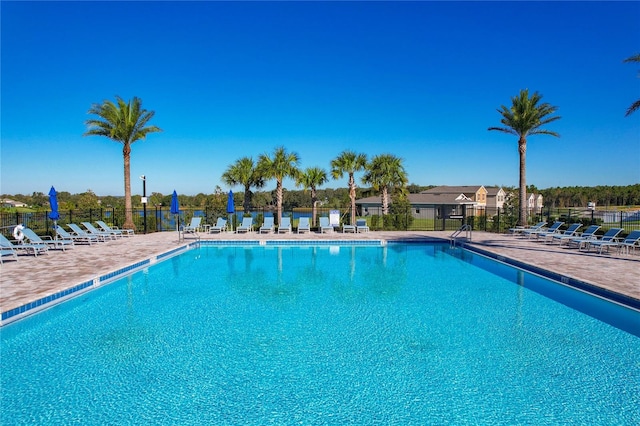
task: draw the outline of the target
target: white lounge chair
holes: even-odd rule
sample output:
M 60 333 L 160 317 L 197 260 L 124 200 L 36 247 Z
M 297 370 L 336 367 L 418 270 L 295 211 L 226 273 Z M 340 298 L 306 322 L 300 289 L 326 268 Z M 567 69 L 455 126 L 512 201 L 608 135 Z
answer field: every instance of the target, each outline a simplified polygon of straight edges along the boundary
M 58 238 L 66 240 L 70 239 L 74 241 L 74 243 L 86 243 L 90 245 L 94 242 L 98 242 L 98 238 L 94 236 L 81 236 L 74 233 L 70 233 L 64 229 L 61 225 L 56 225 L 55 228 L 56 234 Z
M 343 233 L 347 233 L 351 232 L 352 233 L 356 233 L 356 226 L 352 224 L 343 224 L 342 229 Z
M 310 231 L 310 226 L 309 217 L 300 217 L 297 229 L 297 233 L 311 232 Z
M 565 223 L 562 221 L 556 221 L 548 228 L 544 228 L 544 227 L 536 229 L 528 230 L 523 231 L 522 234 L 524 237 L 531 238 L 535 237 L 538 238 L 541 236 L 544 237 L 552 233 L 558 232 L 560 227 Z
M 580 237 L 578 238 L 572 239 L 569 241 L 569 245 L 576 244 L 579 250 L 582 250 L 584 247 L 588 252 L 590 249 L 590 243 L 597 241 L 608 241 L 617 240 L 617 236 L 623 231 L 623 228 L 610 228 L 605 234 L 600 237 L 594 234 L 587 238 Z
M 526 231 L 530 231 L 540 229 L 546 225 L 547 223 L 546 221 L 542 221 L 530 227 L 521 227 L 511 228 L 509 229 L 509 233 L 513 235 L 521 234 Z
M 69 238 L 65 238 L 53 239 L 49 236 L 41 237 L 35 233 L 32 229 L 28 228 L 24 228 L 22 231 L 24 236 L 29 244 L 44 244 L 55 249 L 61 249 L 65 251 L 67 247 L 73 248 L 74 244 L 73 239 Z
M 370 229 L 369 228 L 365 219 L 357 219 L 356 222 L 356 232 L 360 233 L 365 232 L 369 232 Z
M 253 225 L 253 218 L 251 217 L 244 217 L 241 225 L 236 229 L 236 233 L 248 232 L 252 231 Z
M 281 219 L 281 223 L 279 224 L 278 229 L 277 228 L 278 233 L 289 233 L 289 235 L 292 231 L 291 221 L 290 217 L 282 217 Z
M 106 239 L 116 239 L 117 237 L 118 236 L 112 233 L 97 229 L 89 222 L 81 222 L 81 223 L 86 229 L 89 234 L 94 235 L 105 238 Z
M 580 244 L 579 248 L 584 247 L 588 253 L 591 249 L 591 247 L 599 248 L 599 253 L 601 254 L 603 249 L 606 247 L 608 251 L 611 246 L 617 246 L 621 240 L 618 236 L 623 230 L 623 228 L 610 228 L 600 239 L 596 239 L 585 241 Z
M 334 229 L 332 225 L 331 225 L 328 217 L 320 217 L 319 220 L 319 229 L 321 233 L 329 232 L 330 233 L 334 231 Z
M 96 242 L 100 241 L 105 242 L 107 241 L 106 237 L 102 235 L 98 235 L 90 234 L 82 229 L 78 225 L 73 223 L 69 223 L 68 225 L 74 235 L 81 238 L 87 239 L 91 239 L 92 242 Z
M 190 233 L 196 234 L 196 233 L 200 231 L 200 227 L 202 219 L 203 218 L 199 216 L 197 217 L 192 217 L 190 222 L 189 225 L 184 225 L 182 226 L 182 230 L 183 234 Z
M 135 235 L 135 233 L 133 229 L 119 229 L 119 228 L 115 226 L 111 226 L 107 225 L 104 221 L 96 221 L 96 222 L 101 229 L 106 232 L 109 232 L 122 237 Z
M 561 245 L 565 242 L 567 243 L 567 247 L 571 245 L 572 241 L 583 239 L 583 240 L 595 238 L 595 233 L 600 229 L 600 225 L 590 225 L 585 231 L 578 235 L 577 236 L 575 232 L 573 235 L 563 235 L 555 236 L 552 238 L 559 240 L 559 244 Z
M 553 244 L 555 240 L 561 242 L 563 237 L 571 238 L 575 237 L 578 229 L 582 227 L 582 223 L 574 223 L 569 225 L 569 227 L 565 230 L 551 233 L 544 236 L 543 241 L 547 243 Z
M 628 236 L 622 239 L 615 237 L 607 241 L 601 240 L 593 241 L 589 243 L 589 247 L 588 252 L 590 249 L 590 247 L 599 247 L 599 254 L 602 254 L 603 249 L 606 248 L 608 252 L 610 248 L 617 248 L 620 250 L 624 250 L 628 253 L 629 249 L 637 247 L 640 245 L 640 230 L 636 230 L 631 232 Z
M 0 234 L 0 264 L 3 263 L 3 258 L 9 256 L 18 261 L 18 254 L 17 250 L 14 246 L 4 235 Z
M 217 220 L 216 224 L 210 227 L 209 232 L 212 233 L 220 233 L 226 231 L 227 220 L 223 217 L 219 217 Z
M 258 232 L 261 233 L 265 232 L 266 233 L 270 233 L 274 232 L 275 228 L 274 221 L 274 217 L 270 216 L 272 217 L 265 217 L 263 223 L 264 224 L 260 227 Z
M 619 243 L 619 249 L 624 251 L 628 254 L 632 248 L 635 252 L 635 249 L 640 247 L 640 231 L 636 230 L 631 232 L 623 241 Z
M 2 247 L 3 251 L 10 248 L 17 252 L 18 251 L 23 251 L 29 254 L 33 254 L 36 258 L 38 254 L 47 253 L 48 248 L 46 244 L 35 244 L 27 243 L 23 242 L 16 244 L 9 240 L 2 234 L 0 234 L 0 247 Z

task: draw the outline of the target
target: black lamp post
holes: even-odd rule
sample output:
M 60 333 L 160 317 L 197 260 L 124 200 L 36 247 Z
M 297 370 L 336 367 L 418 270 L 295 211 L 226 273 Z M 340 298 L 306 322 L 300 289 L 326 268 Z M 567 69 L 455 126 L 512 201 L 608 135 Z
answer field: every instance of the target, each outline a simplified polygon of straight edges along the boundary
M 140 178 L 143 182 L 143 195 L 141 201 L 143 205 L 143 220 L 144 232 L 146 235 L 147 231 L 147 207 L 146 186 L 146 176 L 141 174 Z

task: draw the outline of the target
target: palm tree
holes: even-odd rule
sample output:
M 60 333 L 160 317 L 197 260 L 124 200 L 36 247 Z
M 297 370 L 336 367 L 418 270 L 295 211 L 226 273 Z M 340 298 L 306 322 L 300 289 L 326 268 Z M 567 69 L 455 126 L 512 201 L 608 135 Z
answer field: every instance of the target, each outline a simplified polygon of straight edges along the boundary
M 135 229 L 132 217 L 131 186 L 130 179 L 130 164 L 131 146 L 134 142 L 144 139 L 150 133 L 163 131 L 155 126 L 146 126 L 156 113 L 142 108 L 142 101 L 136 96 L 128 102 L 116 95 L 116 103 L 106 100 L 101 104 L 93 104 L 87 112 L 100 118 L 89 119 L 84 123 L 89 127 L 84 136 L 98 135 L 103 136 L 123 144 L 124 171 L 125 207 L 125 219 L 124 228 Z
M 274 150 L 273 158 L 266 154 L 261 154 L 258 161 L 258 174 L 265 179 L 276 179 L 277 184 L 276 188 L 277 210 L 277 223 L 280 225 L 281 221 L 283 198 L 283 179 L 289 177 L 294 179 L 298 178 L 299 172 L 298 168 L 299 158 L 298 154 L 294 152 L 288 153 L 284 147 L 279 147 Z
M 558 133 L 543 129 L 541 127 L 561 118 L 560 116 L 551 116 L 558 108 L 547 103 L 540 103 L 542 96 L 536 92 L 529 97 L 528 88 L 520 91 L 519 95 L 512 97 L 512 106 L 509 108 L 503 105 L 497 110 L 502 116 L 501 122 L 505 127 L 489 127 L 488 131 L 495 130 L 518 136 L 518 145 L 520 162 L 519 175 L 519 225 L 523 226 L 527 224 L 527 214 L 526 161 L 527 138 L 529 135 L 544 134 L 560 137 Z
M 349 150 L 345 150 L 336 158 L 331 161 L 331 172 L 333 179 L 340 179 L 346 172 L 349 177 L 348 185 L 351 204 L 350 224 L 355 224 L 356 209 L 355 205 L 356 195 L 356 185 L 354 175 L 357 172 L 365 169 L 367 162 L 367 158 L 365 154 L 357 154 L 354 152 Z
M 229 166 L 222 176 L 222 180 L 228 185 L 244 185 L 244 199 L 243 204 L 244 212 L 249 212 L 251 207 L 251 187 L 260 188 L 264 186 L 264 180 L 258 173 L 252 157 L 244 157 L 237 160 L 234 164 Z
M 317 186 L 321 186 L 328 181 L 328 176 L 326 171 L 318 167 L 311 167 L 300 173 L 296 182 L 296 186 L 303 186 L 305 193 L 307 189 L 311 189 L 312 211 L 312 223 L 315 227 L 317 212 L 317 208 L 316 204 L 317 200 Z
M 628 116 L 640 108 L 640 99 L 634 102 L 628 109 L 625 115 L 626 116 Z M 624 63 L 631 62 L 640 62 L 640 54 L 635 55 L 628 58 L 623 61 Z
M 363 184 L 368 184 L 380 192 L 382 207 L 382 214 L 387 215 L 389 211 L 389 191 L 395 189 L 403 190 L 409 181 L 406 172 L 402 163 L 402 159 L 391 154 L 382 154 L 374 157 L 368 165 L 362 179 Z

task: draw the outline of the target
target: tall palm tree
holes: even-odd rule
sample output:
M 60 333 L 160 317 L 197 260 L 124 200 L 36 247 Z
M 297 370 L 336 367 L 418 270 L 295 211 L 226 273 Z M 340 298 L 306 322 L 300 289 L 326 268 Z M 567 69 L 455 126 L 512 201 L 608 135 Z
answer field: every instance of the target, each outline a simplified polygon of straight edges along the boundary
M 541 127 L 561 118 L 560 116 L 551 116 L 558 108 L 547 103 L 540 103 L 542 96 L 537 91 L 530 96 L 527 88 L 520 91 L 519 95 L 512 97 L 512 106 L 508 108 L 503 105 L 497 110 L 502 116 L 501 122 L 505 127 L 489 127 L 488 131 L 495 130 L 518 136 L 518 144 L 520 164 L 519 171 L 519 225 L 523 226 L 527 224 L 527 213 L 526 162 L 527 136 L 531 135 L 544 134 L 560 137 L 558 133 L 543 129 Z
M 280 225 L 281 221 L 283 198 L 283 179 L 289 177 L 297 180 L 299 172 L 297 167 L 300 160 L 298 154 L 294 152 L 288 153 L 284 147 L 279 147 L 275 149 L 272 157 L 266 154 L 261 154 L 259 158 L 257 167 L 259 175 L 266 179 L 276 179 L 277 223 Z
M 638 99 L 629 107 L 625 115 L 626 116 L 628 116 L 640 108 L 640 99 Z M 636 54 L 628 58 L 623 61 L 624 63 L 631 62 L 640 62 L 640 54 Z
M 236 185 L 244 185 L 244 199 L 243 204 L 244 212 L 249 212 L 251 208 L 251 187 L 262 188 L 264 185 L 264 180 L 258 173 L 252 157 L 244 157 L 237 160 L 234 164 L 230 165 L 222 175 L 222 179 L 226 184 L 231 186 Z
M 367 166 L 364 174 L 362 180 L 364 184 L 372 185 L 374 189 L 378 190 L 381 196 L 382 210 L 383 215 L 387 215 L 389 211 L 389 191 L 395 189 L 403 190 L 408 182 L 408 177 L 406 172 L 402 163 L 402 159 L 391 154 L 383 154 L 375 156 Z
M 367 158 L 365 154 L 357 154 L 354 152 L 349 150 L 345 150 L 336 158 L 331 161 L 331 172 L 333 179 L 340 179 L 346 172 L 349 177 L 348 185 L 351 204 L 350 224 L 355 224 L 356 209 L 355 205 L 356 195 L 356 185 L 354 175 L 357 172 L 365 169 L 367 162 Z
M 116 103 L 106 100 L 99 104 L 93 104 L 87 112 L 99 117 L 86 120 L 87 130 L 83 136 L 103 136 L 123 144 L 124 171 L 125 207 L 125 219 L 124 228 L 135 229 L 132 217 L 131 187 L 130 176 L 130 164 L 131 146 L 134 142 L 144 139 L 150 133 L 163 131 L 155 125 L 147 126 L 155 113 L 142 108 L 142 101 L 137 96 L 127 102 L 116 95 Z
M 304 190 L 311 189 L 312 211 L 312 220 L 313 226 L 315 226 L 317 213 L 317 208 L 316 204 L 317 200 L 317 187 L 322 185 L 328 181 L 328 176 L 326 171 L 318 167 L 311 167 L 300 173 L 296 182 L 296 186 L 302 186 Z

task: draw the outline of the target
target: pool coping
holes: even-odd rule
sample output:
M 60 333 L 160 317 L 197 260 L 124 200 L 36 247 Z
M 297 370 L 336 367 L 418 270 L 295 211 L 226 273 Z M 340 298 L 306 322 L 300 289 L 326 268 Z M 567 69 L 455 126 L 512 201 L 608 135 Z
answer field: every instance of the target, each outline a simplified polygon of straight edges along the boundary
M 427 243 L 450 244 L 449 240 L 436 237 L 404 239 L 330 240 L 297 240 L 287 239 L 265 240 L 196 240 L 128 265 L 100 275 L 76 284 L 68 288 L 24 304 L 1 313 L 0 322 L 0 327 L 4 326 L 52 307 L 65 301 L 105 285 L 164 260 L 200 246 L 307 246 L 383 246 L 395 244 L 423 244 Z M 617 292 L 599 287 L 581 280 L 545 269 L 479 248 L 467 242 L 458 242 L 459 246 L 470 251 L 523 270 L 604 299 L 640 311 L 640 300 Z
M 482 255 L 491 259 L 508 265 L 550 280 L 559 284 L 567 286 L 591 295 L 597 297 L 604 299 L 610 302 L 616 303 L 640 312 L 640 300 L 602 287 L 597 286 L 570 276 L 555 272 L 498 254 L 488 251 L 466 243 L 460 245 L 471 252 Z

